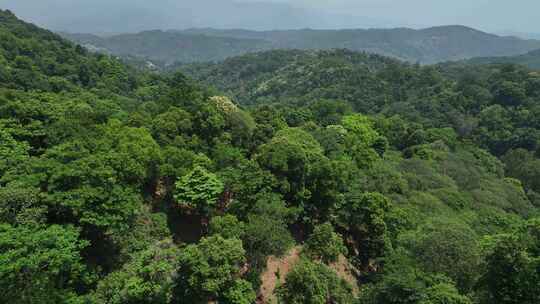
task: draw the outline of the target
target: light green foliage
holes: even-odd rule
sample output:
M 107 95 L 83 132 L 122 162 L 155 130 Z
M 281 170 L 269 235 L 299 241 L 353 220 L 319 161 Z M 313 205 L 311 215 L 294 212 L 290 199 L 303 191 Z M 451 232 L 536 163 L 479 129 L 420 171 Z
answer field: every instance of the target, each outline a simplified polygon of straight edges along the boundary
M 237 279 L 234 283 L 234 285 L 227 290 L 223 296 L 223 303 L 228 304 L 251 304 L 255 302 L 256 298 L 256 294 L 253 288 L 251 283 L 242 279 Z
M 75 295 L 75 287 L 79 284 L 84 283 L 86 269 L 79 252 L 87 246 L 88 242 L 79 239 L 79 231 L 72 227 L 65 227 L 54 225 L 44 228 L 13 227 L 7 224 L 0 224 L 0 283 L 3 291 L 0 295 L 1 302 L 18 304 L 33 303 L 60 303 L 66 301 Z
M 179 257 L 179 274 L 177 284 L 177 296 L 183 301 L 193 301 L 190 303 L 196 303 L 203 301 L 220 298 L 224 296 L 229 297 L 232 302 L 239 292 L 249 295 L 244 286 L 238 286 L 236 281 L 241 272 L 241 269 L 246 261 L 245 256 L 245 251 L 242 246 L 242 242 L 237 239 L 225 239 L 218 235 L 204 238 L 197 244 L 185 247 L 182 251 Z
M 4 175 L 6 171 L 11 170 L 22 162 L 28 159 L 28 151 L 30 147 L 27 143 L 23 142 L 19 142 L 15 140 L 8 130 L 0 123 L 0 178 Z
M 231 215 L 227 215 L 223 216 L 219 216 L 215 217 L 210 221 L 209 230 L 209 235 L 220 235 L 227 239 L 235 238 L 236 239 L 241 239 L 245 234 L 245 224 L 239 221 L 235 216 Z
M 371 120 L 367 117 L 363 115 L 359 114 L 354 114 L 343 117 L 341 123 L 347 131 L 351 133 L 357 143 L 368 147 L 374 144 L 379 135 L 373 128 L 373 124 Z
M 316 227 L 304 245 L 304 251 L 310 258 L 320 260 L 327 264 L 337 261 L 340 255 L 345 255 L 347 250 L 340 235 L 334 232 L 333 226 L 329 223 L 325 223 Z
M 325 265 L 304 260 L 297 264 L 287 276 L 283 285 L 278 292 L 279 299 L 279 303 L 296 304 L 303 304 L 348 303 L 353 303 L 352 291 L 350 285 L 338 277 L 336 273 Z
M 203 215 L 209 215 L 218 205 L 218 200 L 224 189 L 224 186 L 220 179 L 214 174 L 209 172 L 202 167 L 197 165 L 194 169 L 177 181 L 175 185 L 175 199 L 178 204 L 195 209 Z
M 428 141 L 431 142 L 441 141 L 447 146 L 452 148 L 455 147 L 458 141 L 458 136 L 453 128 L 447 128 L 435 128 L 429 129 L 425 132 L 427 132 L 426 136 Z
M 441 283 L 426 289 L 425 293 L 422 298 L 418 303 L 421 304 L 471 304 L 473 303 L 470 299 L 465 296 L 461 295 L 457 292 L 456 288 L 450 284 Z
M 129 183 L 133 183 L 136 185 L 142 185 L 146 182 L 151 182 L 155 178 L 158 166 L 161 161 L 161 152 L 158 146 L 148 131 L 143 128 L 136 128 L 122 127 L 120 122 L 112 121 L 106 126 L 105 133 L 105 142 L 97 144 L 106 145 L 102 149 L 110 145 L 115 153 L 111 155 L 111 160 L 113 167 L 121 173 L 120 177 Z
M 358 165 L 363 168 L 369 168 L 383 155 L 387 148 L 387 140 L 381 137 L 373 127 L 373 122 L 366 116 L 359 114 L 354 114 L 343 117 L 341 124 L 348 132 L 346 143 L 349 152 Z

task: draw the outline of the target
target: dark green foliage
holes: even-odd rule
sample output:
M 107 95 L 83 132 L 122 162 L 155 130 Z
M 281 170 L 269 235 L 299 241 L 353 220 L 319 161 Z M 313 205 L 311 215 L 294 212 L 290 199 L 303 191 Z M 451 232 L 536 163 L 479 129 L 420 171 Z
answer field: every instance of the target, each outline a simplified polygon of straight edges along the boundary
M 259 266 L 263 263 L 265 258 L 270 255 L 281 256 L 295 243 L 288 229 L 287 225 L 293 221 L 294 217 L 294 211 L 286 207 L 281 199 L 273 195 L 268 195 L 260 198 L 257 202 L 252 213 L 248 216 L 243 239 L 248 255 L 254 265 Z
M 435 273 L 440 273 L 444 274 L 456 282 L 457 287 L 464 292 L 468 292 L 473 288 L 479 272 L 480 256 L 478 238 L 473 230 L 469 228 L 466 224 L 458 222 L 450 222 L 446 220 L 436 220 L 421 227 L 414 235 L 408 236 L 408 244 L 405 246 L 410 248 L 411 254 L 418 262 L 425 271 Z
M 423 304 L 432 303 L 469 304 L 473 303 L 468 297 L 461 295 L 455 287 L 450 279 L 441 275 L 430 275 L 414 268 L 412 261 L 404 257 L 398 249 L 388 261 L 386 273 L 378 279 L 376 283 L 365 286 L 361 293 L 359 303 L 364 304 Z
M 517 231 L 511 234 L 504 234 L 496 236 L 489 240 L 485 262 L 485 271 L 479 283 L 484 287 L 483 299 L 483 303 L 490 303 L 494 301 L 498 303 L 537 303 L 540 299 L 536 291 L 540 286 L 540 277 L 539 266 L 540 261 L 538 249 L 540 245 L 538 234 L 540 225 L 538 220 L 532 220 Z
M 136 303 L 143 303 L 154 304 L 167 303 L 171 300 L 180 250 L 169 240 L 166 240 L 153 244 L 147 249 L 138 252 L 132 257 L 131 261 L 125 264 L 121 269 L 111 273 L 99 282 L 95 292 L 89 296 L 93 303 L 109 303 L 113 304 Z
M 386 215 L 390 209 L 390 204 L 388 199 L 379 193 L 366 193 L 359 195 L 350 195 L 347 199 L 346 203 L 339 212 L 338 221 L 339 226 L 346 231 L 346 236 L 353 239 L 351 251 L 356 255 L 360 266 L 366 267 L 370 264 L 372 260 L 384 256 L 387 249 L 390 245 L 387 233 L 387 226 L 385 220 Z

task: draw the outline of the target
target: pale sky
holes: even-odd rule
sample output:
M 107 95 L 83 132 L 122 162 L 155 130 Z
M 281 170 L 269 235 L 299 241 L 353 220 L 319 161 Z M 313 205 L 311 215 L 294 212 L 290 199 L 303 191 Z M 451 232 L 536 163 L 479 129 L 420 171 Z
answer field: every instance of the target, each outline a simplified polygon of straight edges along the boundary
M 322 28 L 365 27 L 427 27 L 431 26 L 460 24 L 492 32 L 509 31 L 531 33 L 540 33 L 540 0 L 344 0 L 0 0 L 0 8 L 9 8 L 24 19 L 54 30 L 60 30 L 76 32 L 120 32 L 153 29 L 178 29 L 190 27 L 207 27 L 228 28 L 235 27 L 253 29 Z

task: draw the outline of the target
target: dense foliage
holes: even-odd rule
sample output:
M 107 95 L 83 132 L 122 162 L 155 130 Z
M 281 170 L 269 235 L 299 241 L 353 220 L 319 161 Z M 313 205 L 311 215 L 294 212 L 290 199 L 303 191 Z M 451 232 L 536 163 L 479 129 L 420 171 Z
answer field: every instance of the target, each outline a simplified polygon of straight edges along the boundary
M 405 64 L 379 56 L 342 51 L 321 52 L 279 51 L 236 58 L 219 65 L 192 67 L 190 71 L 231 95 L 231 99 L 178 73 L 159 75 L 136 71 L 105 55 L 93 55 L 49 32 L 20 21 L 8 11 L 0 11 L 0 241 L 0 303 L 127 303 L 255 303 L 268 279 L 264 274 L 269 256 L 295 258 L 286 273 L 281 273 L 274 294 L 281 303 L 460 304 L 509 303 L 536 304 L 540 286 L 539 187 L 539 75 L 518 66 L 426 67 Z

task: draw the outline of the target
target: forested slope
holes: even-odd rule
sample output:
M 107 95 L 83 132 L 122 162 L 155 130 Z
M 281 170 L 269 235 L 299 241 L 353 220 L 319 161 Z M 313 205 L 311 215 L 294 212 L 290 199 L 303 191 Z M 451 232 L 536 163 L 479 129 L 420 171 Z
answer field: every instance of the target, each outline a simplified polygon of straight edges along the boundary
M 540 68 L 540 49 L 538 50 L 532 51 L 525 54 L 515 56 L 493 57 L 485 57 L 473 58 L 464 62 L 464 63 L 469 64 L 479 65 L 492 64 L 517 64 L 526 66 L 532 69 L 539 70 Z
M 287 254 L 294 246 L 300 257 L 274 294 L 281 303 L 538 303 L 540 228 L 538 213 L 535 105 L 538 97 L 535 74 L 519 68 L 456 70 L 440 73 L 436 68 L 412 66 L 381 57 L 341 51 L 317 53 L 285 52 L 261 54 L 228 61 L 233 76 L 218 66 L 201 66 L 201 76 L 220 71 L 212 84 L 235 94 L 232 100 L 180 74 L 160 75 L 138 72 L 107 56 L 91 54 L 49 32 L 20 21 L 7 10 L 0 13 L 0 303 L 225 303 L 246 304 L 256 302 L 267 258 Z M 334 266 L 344 255 L 356 280 L 344 280 Z M 473 120 L 470 128 L 460 129 L 449 119 L 457 115 Z M 475 80 L 454 80 L 463 74 Z
M 200 34 L 191 34 L 179 33 L 168 31 L 152 30 L 154 31 L 146 31 L 134 34 L 123 34 L 106 37 L 84 34 L 63 34 L 63 36 L 94 50 L 120 56 L 134 56 L 151 60 L 157 64 L 171 64 L 177 62 L 189 63 L 194 62 L 199 62 L 216 61 L 250 52 L 271 49 L 270 41 L 258 39 L 211 36 Z

